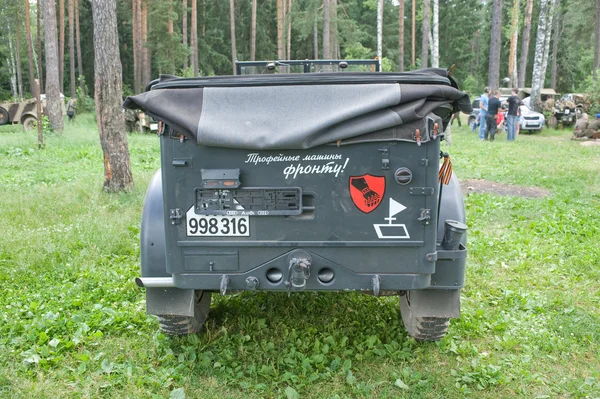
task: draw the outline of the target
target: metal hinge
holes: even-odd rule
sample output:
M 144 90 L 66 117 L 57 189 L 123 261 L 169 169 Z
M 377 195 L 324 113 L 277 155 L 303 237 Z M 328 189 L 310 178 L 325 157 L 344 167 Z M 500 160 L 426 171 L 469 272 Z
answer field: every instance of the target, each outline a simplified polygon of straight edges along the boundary
M 169 218 L 172 226 L 173 225 L 177 225 L 181 223 L 182 215 L 181 211 L 178 207 L 174 209 L 170 209 L 169 212 Z
M 431 217 L 431 210 L 422 208 L 420 213 L 420 217 L 416 219 L 423 224 L 427 225 L 430 223 Z

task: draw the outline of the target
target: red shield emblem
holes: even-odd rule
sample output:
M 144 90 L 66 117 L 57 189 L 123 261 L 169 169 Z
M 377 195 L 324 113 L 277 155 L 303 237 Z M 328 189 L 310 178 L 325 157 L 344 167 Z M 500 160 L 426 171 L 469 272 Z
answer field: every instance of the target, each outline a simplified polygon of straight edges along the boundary
M 368 174 L 360 176 L 351 176 L 349 180 L 350 192 L 351 197 L 354 203 L 359 210 L 365 213 L 369 213 L 375 210 L 379 205 L 383 199 L 385 191 L 385 177 L 381 176 L 375 176 Z

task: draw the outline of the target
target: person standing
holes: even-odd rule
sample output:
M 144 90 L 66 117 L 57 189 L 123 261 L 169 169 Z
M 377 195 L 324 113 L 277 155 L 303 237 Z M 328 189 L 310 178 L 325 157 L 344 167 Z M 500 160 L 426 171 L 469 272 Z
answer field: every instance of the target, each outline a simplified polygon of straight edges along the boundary
M 479 132 L 479 139 L 484 141 L 486 129 L 486 116 L 488 109 L 488 104 L 489 100 L 488 95 L 490 90 L 485 86 L 484 93 L 480 98 L 480 106 L 479 119 L 480 123 Z
M 489 99 L 488 104 L 488 108 L 485 119 L 486 127 L 484 138 L 486 140 L 488 140 L 488 135 L 490 141 L 494 141 L 495 136 L 497 128 L 496 118 L 500 108 L 501 104 L 499 99 L 500 95 L 499 91 L 495 90 L 492 95 Z
M 512 94 L 507 100 L 508 106 L 508 110 L 506 122 L 507 130 L 507 141 L 515 141 L 517 132 L 517 125 L 519 122 L 519 117 L 518 113 L 520 105 L 522 105 L 522 101 L 518 96 L 518 89 L 514 88 L 512 90 Z
M 72 121 L 73 120 L 75 116 L 76 104 L 76 98 L 74 97 L 72 98 L 71 98 L 67 105 L 67 115 L 69 119 L 69 121 Z

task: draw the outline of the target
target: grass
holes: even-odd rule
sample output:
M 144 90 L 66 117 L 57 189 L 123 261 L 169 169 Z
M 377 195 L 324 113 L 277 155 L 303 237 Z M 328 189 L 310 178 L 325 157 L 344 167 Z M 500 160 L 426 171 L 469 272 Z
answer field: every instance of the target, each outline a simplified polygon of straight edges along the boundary
M 60 135 L 48 134 L 46 149 L 37 150 L 35 134 L 23 133 L 18 126 L 0 128 L 0 397 L 15 398 L 99 397 L 214 398 L 264 397 L 311 398 L 458 398 L 522 397 L 527 398 L 600 398 L 600 153 L 599 147 L 584 147 L 568 140 L 569 131 L 546 131 L 540 135 L 521 135 L 516 143 L 507 143 L 502 135 L 495 143 L 481 142 L 465 128 L 454 130 L 451 154 L 455 171 L 462 178 L 480 178 L 499 182 L 544 187 L 551 192 L 547 198 L 500 197 L 489 194 L 470 194 L 466 199 L 469 229 L 469 255 L 467 284 L 462 293 L 462 316 L 451 324 L 449 335 L 440 342 L 419 344 L 407 336 L 398 318 L 398 301 L 396 297 L 378 298 L 356 294 L 302 294 L 250 293 L 223 297 L 214 294 L 211 314 L 202 335 L 173 339 L 158 333 L 157 321 L 145 315 L 144 292 L 133 283 L 139 267 L 139 223 L 146 186 L 159 164 L 158 139 L 150 134 L 128 136 L 136 188 L 132 193 L 114 195 L 102 193 L 103 173 L 102 156 L 93 119 L 83 114 Z

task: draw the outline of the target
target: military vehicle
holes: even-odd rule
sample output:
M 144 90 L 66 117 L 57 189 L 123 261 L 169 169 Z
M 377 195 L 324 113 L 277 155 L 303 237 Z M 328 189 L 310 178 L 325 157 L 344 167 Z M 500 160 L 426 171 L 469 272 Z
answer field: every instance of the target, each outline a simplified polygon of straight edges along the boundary
M 153 82 L 147 92 L 125 99 L 124 108 L 143 110 L 160 122 L 161 167 L 149 185 L 142 215 L 141 236 L 141 275 L 135 282 L 146 289 L 147 313 L 158 316 L 162 332 L 175 336 L 199 332 L 207 317 L 213 292 L 224 295 L 248 291 L 272 291 L 294 294 L 304 291 L 358 291 L 376 296 L 391 295 L 399 296 L 401 317 L 409 335 L 420 341 L 440 340 L 447 333 L 450 318 L 460 317 L 460 290 L 465 281 L 466 247 L 465 209 L 458 180 L 452 172 L 448 154 L 439 152 L 445 126 L 455 111 L 471 112 L 470 101 L 444 69 L 429 69 L 403 73 L 360 72 L 323 73 L 287 73 L 292 61 L 253 63 L 258 75 L 185 78 L 164 77 Z M 328 61 L 333 68 L 352 61 Z M 306 69 L 313 71 L 321 65 L 314 60 Z M 304 68 L 308 61 L 296 62 Z M 368 60 L 375 70 L 376 61 Z M 274 73 L 261 74 L 266 69 Z
M 13 124 L 22 124 L 25 131 L 30 131 L 36 129 L 37 123 L 37 103 L 36 99 L 31 99 L 20 102 L 10 102 L 0 103 L 0 125 Z M 42 108 L 42 113 L 46 116 L 46 98 L 45 94 L 41 94 Z M 61 92 L 61 104 L 63 116 L 66 115 L 66 110 L 64 104 L 64 96 Z

